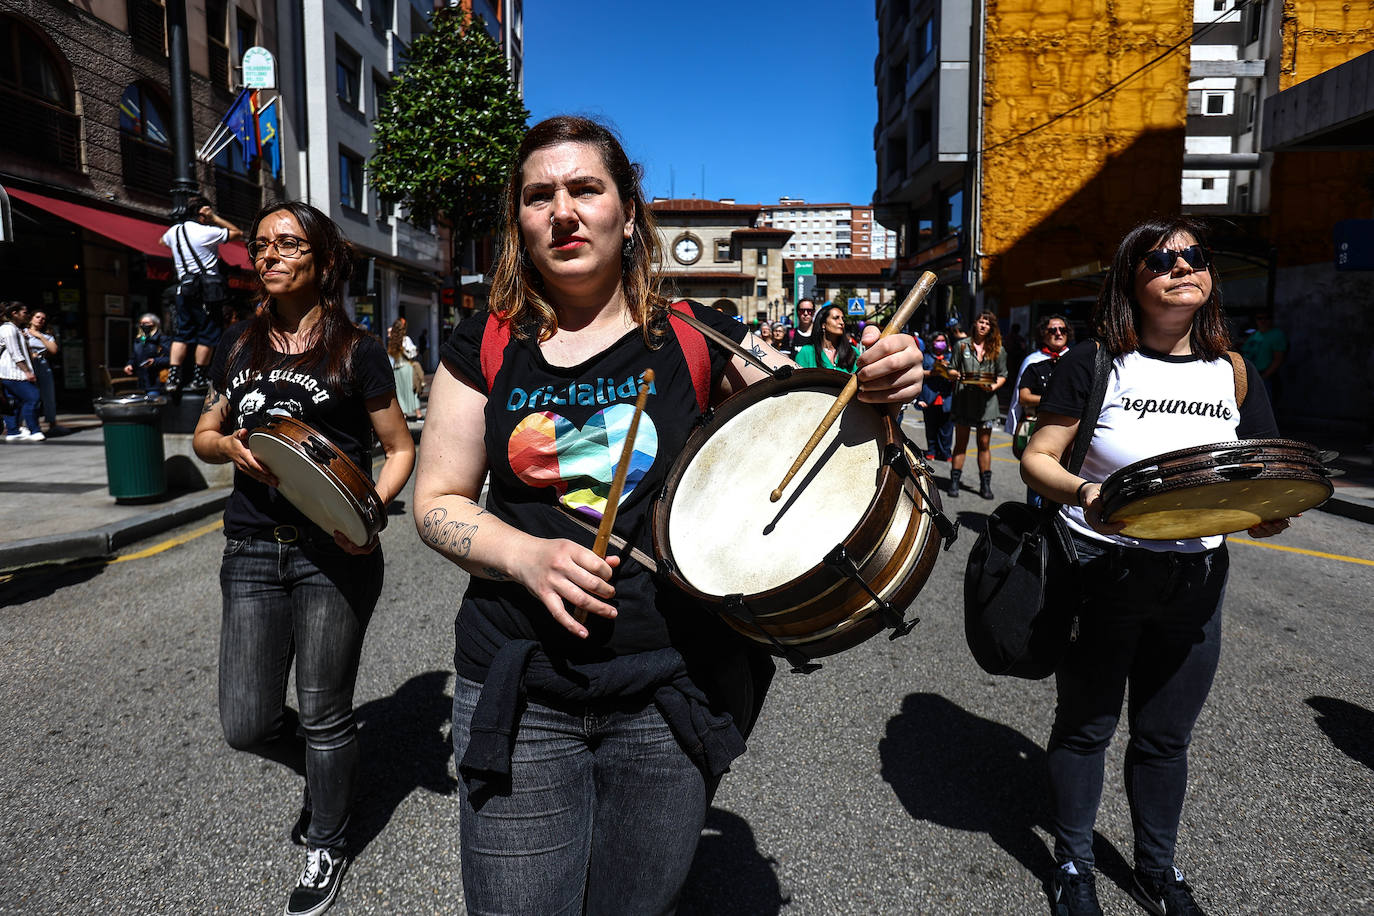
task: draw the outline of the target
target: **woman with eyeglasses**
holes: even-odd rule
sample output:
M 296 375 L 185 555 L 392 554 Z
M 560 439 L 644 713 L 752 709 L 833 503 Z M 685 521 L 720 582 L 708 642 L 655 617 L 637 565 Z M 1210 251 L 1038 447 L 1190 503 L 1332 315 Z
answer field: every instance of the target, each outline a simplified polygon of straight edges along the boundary
M 1076 550 L 1080 629 L 1056 672 L 1057 705 L 1048 748 L 1054 854 L 1059 865 L 1051 887 L 1056 912 L 1068 916 L 1101 916 L 1094 882 L 1093 829 L 1103 784 L 1105 755 L 1129 691 L 1125 784 L 1133 824 L 1135 871 L 1130 893 L 1156 916 L 1203 913 L 1174 859 L 1188 777 L 1187 756 L 1193 726 L 1209 693 L 1218 662 L 1228 559 L 1224 536 L 1165 541 L 1130 538 L 1102 519 L 1101 482 L 1125 465 L 1177 449 L 1244 438 L 1276 437 L 1271 409 L 1252 363 L 1245 362 L 1248 393 L 1238 407 L 1236 371 L 1226 353 L 1229 342 L 1217 283 L 1199 223 L 1179 218 L 1145 221 L 1127 233 L 1118 248 L 1092 318 L 1097 342 L 1078 344 L 1060 359 L 1039 406 L 1037 426 L 1021 461 L 1022 478 L 1039 493 L 1058 504 Z M 1072 474 L 1059 462 L 1072 446 L 1091 389 L 1097 346 L 1105 347 L 1112 359 L 1106 399 L 1092 422 L 1095 430 L 1079 475 Z M 1289 525 L 1283 519 L 1250 528 L 1252 537 L 1274 536 Z M 1221 410 L 1190 409 L 1220 403 Z
M 353 694 L 364 636 L 382 588 L 384 563 L 377 537 L 362 546 L 313 524 L 281 495 L 272 468 L 257 460 L 247 446 L 248 431 L 279 416 L 291 416 L 320 432 L 371 478 L 374 434 L 386 455 L 375 485 L 383 504 L 389 504 L 407 483 L 416 451 L 397 400 L 391 367 L 381 342 L 354 327 L 343 305 L 353 261 L 351 248 L 329 216 L 302 202 L 287 202 L 266 206 L 255 219 L 247 245 L 261 283 L 261 306 L 254 317 L 228 328 L 212 362 L 210 390 L 192 441 L 197 455 L 210 463 L 234 463 L 234 486 L 224 511 L 225 548 L 220 573 L 223 606 L 219 661 L 219 713 L 228 744 L 301 769 L 303 735 L 304 803 L 290 835 L 306 848 L 306 863 L 284 909 L 287 916 L 320 913 L 333 903 L 349 861 L 348 830 L 359 752 L 353 713 Z M 298 714 L 285 706 L 285 693 L 294 655 Z
M 146 313 L 139 318 L 140 333 L 135 337 L 130 362 L 124 368 L 124 375 L 129 376 L 138 375 L 139 387 L 150 393 L 158 393 L 161 389 L 160 372 L 170 366 L 170 344 L 160 330 L 160 319 L 152 313 Z
M 960 490 L 960 480 L 971 429 L 976 431 L 977 464 L 980 474 L 980 496 L 985 499 L 994 499 L 991 487 L 991 433 L 1000 413 L 996 392 L 1007 382 L 1007 354 L 1003 347 L 995 313 L 983 310 L 975 319 L 972 335 L 956 342 L 949 375 L 956 382 L 975 372 L 993 380 L 989 383 L 977 385 L 962 383 L 957 386 L 953 397 L 952 418 L 955 425 L 955 438 L 948 495 L 958 498 Z
M 813 334 L 796 350 L 794 358 L 798 367 L 837 369 L 851 374 L 857 371 L 857 361 L 863 350 L 847 334 L 845 309 L 838 305 L 828 304 L 820 309 Z

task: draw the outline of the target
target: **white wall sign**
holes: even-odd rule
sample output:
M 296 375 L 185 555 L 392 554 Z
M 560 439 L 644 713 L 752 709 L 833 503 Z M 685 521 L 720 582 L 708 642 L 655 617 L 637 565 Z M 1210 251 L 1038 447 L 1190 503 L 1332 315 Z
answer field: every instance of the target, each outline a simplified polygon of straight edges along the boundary
M 272 89 L 276 88 L 275 60 L 270 51 L 262 47 L 256 46 L 250 48 L 244 53 L 242 61 L 243 81 L 245 88 L 252 89 Z

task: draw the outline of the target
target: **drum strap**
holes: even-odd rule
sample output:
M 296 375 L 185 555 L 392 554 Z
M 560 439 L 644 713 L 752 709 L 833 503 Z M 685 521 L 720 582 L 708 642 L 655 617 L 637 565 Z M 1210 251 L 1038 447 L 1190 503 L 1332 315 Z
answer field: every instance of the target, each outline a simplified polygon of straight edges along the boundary
M 691 376 L 699 410 L 704 411 L 709 404 L 711 385 L 710 359 L 704 336 L 675 314 L 670 314 L 669 321 L 677 337 Z M 493 389 L 496 376 L 500 370 L 511 335 L 510 322 L 493 314 L 489 316 L 483 331 L 479 357 L 482 373 L 489 392 Z M 690 308 L 684 300 L 672 304 L 672 310 L 690 314 Z
M 1248 380 L 1243 357 L 1235 351 L 1226 351 L 1231 362 L 1233 371 L 1237 407 L 1242 406 L 1248 392 Z

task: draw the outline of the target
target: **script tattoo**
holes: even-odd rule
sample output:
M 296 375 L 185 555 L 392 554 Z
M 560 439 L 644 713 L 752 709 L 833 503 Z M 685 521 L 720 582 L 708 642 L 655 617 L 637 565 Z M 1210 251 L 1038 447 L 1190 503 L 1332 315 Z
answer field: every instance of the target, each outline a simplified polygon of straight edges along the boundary
M 479 529 L 479 525 L 447 520 L 447 510 L 437 507 L 426 514 L 423 520 L 422 539 L 437 549 L 450 549 L 455 556 L 461 559 L 469 556 L 472 545 L 472 538 Z

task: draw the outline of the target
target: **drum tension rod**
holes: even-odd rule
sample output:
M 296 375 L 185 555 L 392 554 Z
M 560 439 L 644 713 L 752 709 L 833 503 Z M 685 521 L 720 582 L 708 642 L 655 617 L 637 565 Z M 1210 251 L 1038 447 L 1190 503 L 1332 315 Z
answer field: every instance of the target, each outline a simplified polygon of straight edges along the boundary
M 908 478 L 913 482 L 922 496 L 921 512 L 931 517 L 944 542 L 943 549 L 948 551 L 957 539 L 959 529 L 940 510 L 936 509 L 927 484 L 934 472 L 921 458 L 916 459 L 925 471 L 925 475 L 914 473 L 904 449 L 896 445 L 887 445 L 885 449 L 883 464 L 892 466 L 899 474 Z M 911 446 L 910 440 L 903 435 L 904 440 Z
M 896 608 L 873 591 L 841 543 L 835 547 L 824 559 L 824 563 L 857 583 L 876 602 L 876 609 L 893 631 L 888 640 L 894 640 L 909 633 L 920 621 L 920 617 L 913 617 L 910 621 L 906 621 Z
M 778 654 L 784 658 L 792 665 L 791 672 L 798 674 L 808 674 L 821 669 L 823 665 L 810 659 L 794 647 L 784 646 L 772 634 L 761 627 L 744 601 L 741 592 L 724 596 L 723 601 L 726 613 L 753 629 L 767 640 Z

